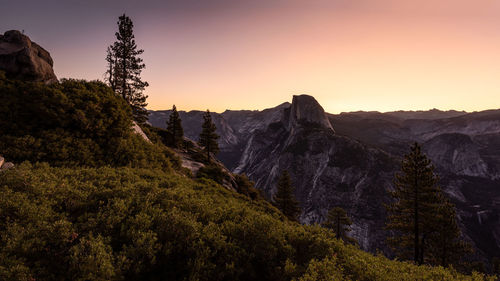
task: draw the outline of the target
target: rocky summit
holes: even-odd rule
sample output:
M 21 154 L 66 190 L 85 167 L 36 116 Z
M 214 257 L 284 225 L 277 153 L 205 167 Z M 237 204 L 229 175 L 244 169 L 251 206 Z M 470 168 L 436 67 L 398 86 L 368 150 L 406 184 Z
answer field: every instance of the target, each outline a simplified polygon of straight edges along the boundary
M 306 95 L 294 95 L 293 98 L 291 107 L 288 109 L 289 113 L 285 116 L 288 120 L 287 129 L 293 129 L 297 124 L 302 123 L 309 124 L 315 126 L 319 126 L 326 129 L 333 130 L 332 126 L 320 104 L 312 96 Z
M 53 70 L 53 61 L 49 52 L 34 42 L 31 41 L 29 37 L 16 30 L 6 31 L 3 35 L 0 35 L 0 70 L 5 71 L 7 77 L 14 79 L 18 79 L 28 81 L 42 82 L 47 84 L 57 82 L 57 78 Z

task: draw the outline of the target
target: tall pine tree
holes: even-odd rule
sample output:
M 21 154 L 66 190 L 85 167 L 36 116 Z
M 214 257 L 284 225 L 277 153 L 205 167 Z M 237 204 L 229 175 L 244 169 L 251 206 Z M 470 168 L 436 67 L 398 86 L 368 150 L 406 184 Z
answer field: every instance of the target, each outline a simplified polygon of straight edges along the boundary
M 167 129 L 166 129 L 168 133 L 168 144 L 176 148 L 180 147 L 182 145 L 183 139 L 184 134 L 181 122 L 181 119 L 175 105 L 173 105 L 172 111 L 167 122 Z
M 106 60 L 108 64 L 106 74 L 106 79 L 108 84 L 116 93 L 124 98 L 131 107 L 135 121 L 139 123 L 144 123 L 147 119 L 146 101 L 147 96 L 142 93 L 149 83 L 141 80 L 140 74 L 145 65 L 142 59 L 138 56 L 144 52 L 142 49 L 138 49 L 134 38 L 133 29 L 133 23 L 129 17 L 124 14 L 118 19 L 118 32 L 115 33 L 116 41 L 107 48 L 107 53 Z
M 440 202 L 435 213 L 434 219 L 431 221 L 432 225 L 431 227 L 433 231 L 431 232 L 429 242 L 429 253 L 426 262 L 435 265 L 440 265 L 447 268 L 450 265 L 459 266 L 463 256 L 473 250 L 470 245 L 461 239 L 461 232 L 456 219 L 456 213 L 454 205 L 442 194 L 440 196 Z
M 400 258 L 407 259 L 412 258 L 414 262 L 419 264 L 423 263 L 426 239 L 430 230 L 428 227 L 436 208 L 438 189 L 436 185 L 438 180 L 433 171 L 430 160 L 422 153 L 419 145 L 416 142 L 411 148 L 411 152 L 403 158 L 401 173 L 395 175 L 395 189 L 390 193 L 395 201 L 394 203 L 388 206 L 388 219 L 387 228 L 394 231 L 394 236 L 388 239 L 389 244 L 397 251 Z
M 217 141 L 219 137 L 216 132 L 216 127 L 212 120 L 211 115 L 208 109 L 203 116 L 204 121 L 202 125 L 202 130 L 200 134 L 198 145 L 202 146 L 207 156 L 207 162 L 211 163 L 210 162 L 210 153 L 214 153 L 214 154 L 218 153 L 219 149 Z
M 352 237 L 347 236 L 347 232 L 351 231 L 350 226 L 352 223 L 346 212 L 343 208 L 339 207 L 334 207 L 329 210 L 328 214 L 323 226 L 333 230 L 337 238 L 341 239 L 347 242 L 354 243 L 355 241 Z
M 460 233 L 456 222 L 454 206 L 446 200 L 441 189 L 437 184 L 439 179 L 434 173 L 434 169 L 429 159 L 422 153 L 420 144 L 416 143 L 410 147 L 410 153 L 405 156 L 402 162 L 401 172 L 395 175 L 395 188 L 390 193 L 394 199 L 393 203 L 387 206 L 388 214 L 387 228 L 392 231 L 393 235 L 388 241 L 401 259 L 412 259 L 416 263 L 447 264 L 450 257 L 456 252 L 450 248 L 461 245 L 459 239 Z
M 299 204 L 296 200 L 294 194 L 294 189 L 292 185 L 290 176 L 288 171 L 284 170 L 280 176 L 278 180 L 276 193 L 273 196 L 274 205 L 289 219 L 294 221 L 298 221 L 298 216 L 301 211 Z

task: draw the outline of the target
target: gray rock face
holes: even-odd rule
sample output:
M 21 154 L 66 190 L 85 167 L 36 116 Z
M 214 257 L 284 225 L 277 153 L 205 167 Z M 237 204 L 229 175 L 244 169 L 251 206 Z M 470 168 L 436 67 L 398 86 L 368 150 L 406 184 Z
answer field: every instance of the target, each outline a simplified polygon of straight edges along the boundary
M 134 121 L 133 120 L 133 124 L 132 128 L 134 132 L 135 133 L 140 136 L 146 141 L 150 143 L 151 143 L 150 139 L 147 136 L 143 131 L 139 125 Z
M 416 141 L 422 144 L 424 152 L 430 157 L 441 179 L 440 184 L 456 206 L 460 225 L 467 239 L 473 243 L 478 257 L 485 260 L 500 254 L 500 110 L 487 111 L 474 113 L 429 111 L 380 113 L 376 112 L 364 112 L 344 113 L 338 115 L 326 114 L 329 123 L 324 121 L 325 112 L 311 96 L 295 96 L 292 102 L 262 111 L 229 111 L 214 115 L 221 139 L 231 139 L 231 142 L 220 142 L 225 152 L 217 155 L 233 172 L 246 173 L 269 198 L 275 191 L 276 181 L 281 170 L 286 169 L 290 172 L 303 211 L 300 218 L 303 223 L 323 222 L 329 207 L 338 206 L 345 208 L 353 221 L 351 236 L 357 239 L 363 249 L 373 251 L 377 249 L 386 250 L 385 211 L 383 204 L 389 201 L 387 190 L 392 188 L 394 175 L 400 168 L 401 157 L 408 152 L 409 146 Z M 186 133 L 201 127 L 201 115 L 193 123 L 182 121 Z M 167 116 L 155 119 L 154 123 L 165 123 Z M 153 118 L 160 117 L 159 112 L 151 112 Z M 197 135 L 185 135 L 197 139 Z
M 326 217 L 328 210 L 335 206 L 341 206 L 348 212 L 354 222 L 352 236 L 358 240 L 361 246 L 367 249 L 385 248 L 381 242 L 385 238 L 384 221 L 385 211 L 381 203 L 387 203 L 386 189 L 390 188 L 392 173 L 398 162 L 382 151 L 370 148 L 356 141 L 334 134 L 330 129 L 302 126 L 295 127 L 290 131 L 281 123 L 274 123 L 264 131 L 256 133 L 248 143 L 238 167 L 233 171 L 241 173 L 246 173 L 269 198 L 276 192 L 276 185 L 279 174 L 284 170 L 288 170 L 290 174 L 295 187 L 295 195 L 301 204 L 303 212 L 300 217 L 301 222 L 309 224 L 323 221 Z
M 179 115 L 182 121 L 185 135 L 192 140 L 197 141 L 201 132 L 201 126 L 203 122 L 203 114 L 206 112 L 200 111 L 192 111 L 188 112 L 180 111 Z M 228 125 L 226 120 L 219 114 L 215 113 L 211 113 L 211 117 L 217 128 L 217 132 L 220 136 L 219 141 L 219 146 L 222 148 L 229 146 L 235 145 L 237 141 L 232 128 Z M 162 111 L 150 111 L 149 119 L 149 123 L 153 126 L 165 129 L 166 127 L 166 122 L 170 116 L 171 110 L 166 110 Z
M 8 78 L 48 83 L 53 83 L 58 81 L 53 69 L 53 61 L 49 53 L 44 49 L 34 42 L 31 41 L 27 36 L 16 30 L 12 30 L 4 33 L 4 35 L 0 35 L 0 69 L 6 72 Z
M 217 128 L 217 133 L 220 137 L 219 142 L 220 151 L 217 158 L 223 159 L 225 166 L 231 170 L 236 167 L 239 161 L 247 140 L 250 138 L 252 133 L 267 127 L 271 123 L 280 121 L 282 119 L 284 110 L 290 107 L 290 103 L 285 103 L 274 108 L 268 109 L 261 111 L 252 111 L 248 110 L 242 111 L 232 111 L 228 110 L 221 114 L 215 113 L 211 113 L 212 119 Z M 178 111 L 181 118 L 185 136 L 191 140 L 198 141 L 203 121 L 203 111 L 189 111 L 191 112 Z M 170 109 L 160 111 L 150 111 L 148 122 L 153 126 L 166 129 L 166 123 L 171 113 Z
M 287 129 L 290 130 L 297 126 L 300 123 L 306 123 L 318 125 L 322 128 L 327 129 L 334 131 L 331 124 L 326 115 L 323 109 L 319 104 L 312 96 L 306 95 L 294 95 L 293 97 L 292 104 L 289 110 Z
M 487 163 L 481 158 L 481 146 L 473 141 L 469 135 L 456 133 L 452 134 L 443 134 L 435 137 L 424 143 L 425 154 L 433 156 L 430 158 L 439 166 L 440 170 L 448 170 L 454 174 L 458 175 L 490 178 L 494 179 L 498 177 L 497 173 L 491 175 Z

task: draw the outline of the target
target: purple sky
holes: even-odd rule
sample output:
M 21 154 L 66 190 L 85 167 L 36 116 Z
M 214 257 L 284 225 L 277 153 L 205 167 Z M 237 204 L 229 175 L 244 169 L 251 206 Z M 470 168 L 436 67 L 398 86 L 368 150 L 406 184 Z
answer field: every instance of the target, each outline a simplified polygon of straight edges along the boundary
M 124 12 L 131 17 L 135 25 L 134 33 L 139 47 L 145 50 L 143 56 L 146 66 L 142 77 L 151 84 L 146 92 L 150 109 L 166 109 L 175 103 L 179 109 L 188 110 L 209 108 L 214 111 L 229 109 L 264 109 L 291 100 L 292 94 L 305 93 L 315 96 L 327 111 L 334 113 L 343 111 L 368 110 L 428 109 L 432 108 L 465 110 L 469 111 L 500 107 L 500 2 L 487 0 L 468 1 L 464 0 L 250 0 L 102 1 L 86 0 L 44 1 L 2 0 L 0 14 L 0 33 L 13 29 L 23 30 L 32 39 L 50 52 L 55 62 L 54 69 L 59 78 L 103 79 L 105 48 L 114 41 L 117 17 Z

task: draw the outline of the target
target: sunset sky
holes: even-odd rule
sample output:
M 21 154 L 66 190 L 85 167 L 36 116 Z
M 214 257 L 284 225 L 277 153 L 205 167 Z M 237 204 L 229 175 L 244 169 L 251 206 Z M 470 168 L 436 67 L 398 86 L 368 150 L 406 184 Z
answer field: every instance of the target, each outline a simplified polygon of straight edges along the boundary
M 142 57 L 147 65 L 142 77 L 151 84 L 146 92 L 150 109 L 168 109 L 175 103 L 180 110 L 205 109 L 220 112 L 226 109 L 265 109 L 290 100 L 293 94 L 309 94 L 314 96 L 328 112 L 335 113 L 346 111 L 369 110 L 387 111 L 398 110 L 453 109 L 470 111 L 500 108 L 500 1 L 476 0 L 463 1 L 459 0 L 339 0 L 320 1 L 310 0 L 224 0 L 122 1 L 68 0 L 61 1 L 17 0 L 1 0 L 0 33 L 13 29 L 24 30 L 27 35 L 50 52 L 55 62 L 54 68 L 58 78 L 102 79 L 105 71 L 105 50 L 114 40 L 117 17 L 124 12 L 133 19 L 137 45 L 145 51 Z

